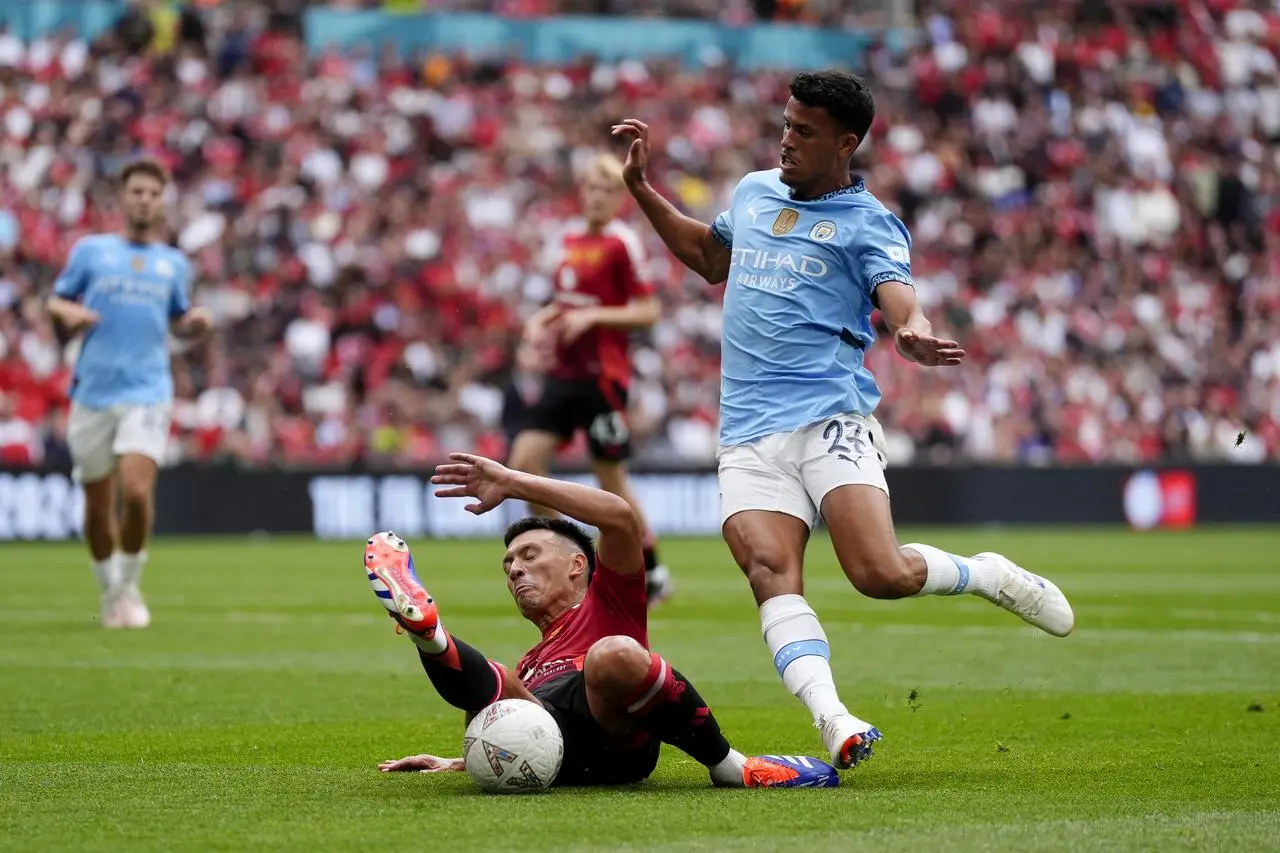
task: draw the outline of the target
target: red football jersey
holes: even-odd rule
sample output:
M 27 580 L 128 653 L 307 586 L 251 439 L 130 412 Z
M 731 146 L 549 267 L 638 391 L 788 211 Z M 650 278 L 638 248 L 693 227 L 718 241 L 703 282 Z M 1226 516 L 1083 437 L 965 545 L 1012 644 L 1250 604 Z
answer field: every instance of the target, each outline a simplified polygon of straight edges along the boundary
M 635 232 L 623 223 L 615 221 L 609 224 L 600 235 L 589 235 L 579 228 L 568 233 L 563 239 L 554 276 L 554 304 L 564 309 L 600 306 L 624 306 L 634 299 L 651 295 L 654 291 L 641 272 L 643 248 Z M 571 344 L 558 346 L 551 375 L 565 379 L 604 379 L 626 386 L 630 381 L 629 331 L 624 329 L 592 328 Z
M 622 575 L 599 563 L 582 601 L 565 612 L 546 630 L 541 641 L 525 654 L 518 664 L 517 673 L 522 682 L 531 690 L 565 674 L 581 670 L 586 653 L 596 641 L 608 636 L 623 635 L 631 637 L 647 649 L 647 605 L 645 575 L 643 571 L 628 575 Z

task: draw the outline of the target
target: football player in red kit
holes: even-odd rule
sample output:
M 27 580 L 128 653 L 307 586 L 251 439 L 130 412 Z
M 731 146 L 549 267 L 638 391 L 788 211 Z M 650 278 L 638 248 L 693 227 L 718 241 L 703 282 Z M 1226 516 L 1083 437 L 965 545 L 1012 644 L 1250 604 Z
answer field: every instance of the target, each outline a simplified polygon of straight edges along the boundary
M 749 758 L 731 748 L 712 713 L 688 679 L 649 649 L 641 529 L 632 508 L 617 496 L 593 488 L 512 471 L 494 461 L 467 454 L 451 454 L 451 461 L 438 467 L 431 482 L 445 486 L 437 495 L 475 499 L 466 509 L 478 515 L 512 498 L 543 506 L 600 530 L 598 549 L 581 527 L 567 519 L 532 516 L 516 523 L 506 532 L 503 568 L 507 585 L 522 615 L 540 629 L 541 639 L 511 672 L 443 628 L 436 603 L 418 580 L 408 546 L 393 533 L 379 533 L 367 542 L 364 568 L 379 600 L 415 644 L 424 670 L 443 699 L 472 716 L 499 699 L 521 699 L 537 703 L 554 716 L 564 738 L 564 759 L 554 785 L 613 785 L 643 781 L 656 767 L 661 742 L 674 745 L 708 768 L 713 784 L 728 787 L 833 787 L 839 783 L 836 768 L 815 759 L 773 755 Z M 464 760 L 419 755 L 380 764 L 382 771 L 461 771 Z
M 604 153 L 592 161 L 581 182 L 582 221 L 572 224 L 556 249 L 553 301 L 528 320 L 521 344 L 518 369 L 540 373 L 542 382 L 524 384 L 519 394 L 509 396 L 508 429 L 514 434 L 509 464 L 521 471 L 545 476 L 557 448 L 584 430 L 600 487 L 625 499 L 644 525 L 644 514 L 628 480 L 626 463 L 631 454 L 631 438 L 626 417 L 631 370 L 629 339 L 632 331 L 651 327 L 659 317 L 660 304 L 642 271 L 643 251 L 638 235 L 615 217 L 627 195 L 619 160 Z M 672 589 L 669 571 L 657 559 L 654 537 L 645 528 L 646 595 L 651 606 L 668 597 Z M 546 508 L 534 505 L 533 513 L 547 515 Z

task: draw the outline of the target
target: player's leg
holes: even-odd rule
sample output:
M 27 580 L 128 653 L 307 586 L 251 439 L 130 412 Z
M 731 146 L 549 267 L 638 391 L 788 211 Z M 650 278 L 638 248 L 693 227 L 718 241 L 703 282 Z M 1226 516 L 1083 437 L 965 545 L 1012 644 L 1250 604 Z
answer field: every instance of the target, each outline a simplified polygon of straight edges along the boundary
M 992 602 L 1055 636 L 1066 636 L 1074 627 L 1074 614 L 1067 599 L 1053 582 L 1024 570 L 1001 555 L 987 552 L 964 558 L 927 544 L 911 543 L 900 547 L 895 536 L 888 495 L 876 488 L 850 484 L 829 492 L 822 501 L 823 517 L 827 520 L 836 554 L 847 577 L 860 592 L 874 598 L 895 599 L 915 596 L 973 594 Z
M 99 586 L 101 601 L 100 621 L 103 627 L 114 628 L 126 627 L 125 621 L 119 599 L 122 586 L 118 542 L 117 510 L 118 482 L 116 475 L 112 473 L 93 481 L 82 483 L 85 500 L 84 533 L 92 561 L 92 569 Z
M 737 563 L 747 576 L 758 605 L 762 632 L 777 671 L 787 689 L 806 706 L 835 764 L 846 769 L 871 756 L 872 744 L 882 736 L 873 725 L 853 715 L 839 698 L 830 664 L 830 645 L 817 615 L 802 593 L 802 557 L 809 534 L 809 524 L 793 516 L 773 511 L 749 510 L 733 514 L 724 524 L 723 535 Z
M 122 611 L 118 605 L 121 580 L 118 554 L 116 461 L 112 446 L 115 438 L 117 417 L 111 410 L 86 408 L 73 403 L 70 410 L 67 432 L 68 443 L 74 466 L 73 477 L 82 484 L 85 500 L 84 535 L 91 555 L 93 572 L 99 584 L 102 601 L 101 624 L 105 627 L 125 627 Z
M 894 599 L 925 595 L 952 595 L 970 593 L 991 601 L 1051 634 L 1063 637 L 1073 629 L 1074 617 L 1068 600 L 1052 582 L 1026 571 L 994 552 L 962 557 L 925 544 L 899 545 L 895 534 L 887 485 L 883 474 L 884 458 L 879 443 L 880 425 L 873 419 L 848 416 L 810 429 L 826 434 L 812 443 L 803 471 L 810 495 L 818 502 L 830 532 L 835 552 L 847 577 L 860 592 L 873 598 Z
M 368 578 L 378 598 L 393 619 L 403 628 L 417 648 L 423 668 L 443 699 L 461 710 L 475 712 L 500 699 L 515 698 L 538 702 L 515 676 L 471 646 L 448 633 L 440 622 L 436 604 L 417 578 L 411 554 L 405 542 L 392 532 L 377 534 L 367 541 L 364 563 Z
M 147 559 L 146 546 L 153 514 L 154 491 L 158 470 L 155 460 L 139 454 L 130 453 L 119 457 L 118 470 L 121 503 L 119 560 L 121 604 L 128 627 L 144 628 L 150 623 L 150 615 L 140 591 L 140 579 Z
M 632 489 L 626 466 L 633 450 L 627 414 L 629 391 L 623 384 L 602 378 L 599 382 L 583 390 L 581 425 L 586 429 L 594 471 L 601 488 L 626 500 L 639 520 L 645 533 L 642 545 L 646 569 L 646 590 L 649 606 L 653 607 L 672 596 L 674 588 L 670 570 L 658 560 L 656 536 L 647 522 L 644 510 Z
M 542 429 L 524 429 L 517 435 L 512 447 L 508 464 L 512 469 L 540 476 L 548 476 L 550 463 L 563 439 L 559 434 Z M 536 515 L 553 517 L 557 514 L 548 508 L 530 504 L 530 511 Z
M 579 427 L 580 415 L 581 383 L 549 378 L 543 384 L 539 397 L 524 409 L 519 418 L 519 428 L 510 450 L 507 467 L 539 476 L 548 476 L 551 463 L 561 444 L 571 439 Z M 546 517 L 554 517 L 558 514 L 545 507 L 530 504 L 529 509 L 534 514 Z
M 814 760 L 790 762 L 772 757 L 750 758 L 733 749 L 721 731 L 716 718 L 691 682 L 659 655 L 650 652 L 632 637 L 612 636 L 595 641 L 585 659 L 583 669 L 587 701 L 592 717 L 603 730 L 618 739 L 653 736 L 678 748 L 708 768 L 713 784 L 728 787 L 813 787 L 834 785 L 837 781 L 834 769 Z
M 121 491 L 120 554 L 122 601 L 130 627 L 146 627 L 150 621 L 150 614 L 140 593 L 140 580 L 147 558 L 146 547 L 153 521 L 155 488 L 160 464 L 164 459 L 171 419 L 171 407 L 168 403 L 130 407 L 122 414 L 113 447 L 118 461 L 117 465 Z
M 118 538 L 116 504 L 118 482 L 114 473 L 91 482 L 83 483 L 85 502 L 84 535 L 94 564 L 94 572 L 104 590 L 119 580 L 113 557 L 116 553 Z
M 803 596 L 802 559 L 817 512 L 804 489 L 792 455 L 792 436 L 771 436 L 752 444 L 725 448 L 720 452 L 719 477 L 721 496 L 722 533 L 736 562 L 748 579 L 759 609 L 763 636 L 783 684 L 806 706 L 835 763 L 844 769 L 871 755 L 871 744 L 881 736 L 873 726 L 851 714 L 838 696 L 830 664 L 830 647 L 816 613 Z

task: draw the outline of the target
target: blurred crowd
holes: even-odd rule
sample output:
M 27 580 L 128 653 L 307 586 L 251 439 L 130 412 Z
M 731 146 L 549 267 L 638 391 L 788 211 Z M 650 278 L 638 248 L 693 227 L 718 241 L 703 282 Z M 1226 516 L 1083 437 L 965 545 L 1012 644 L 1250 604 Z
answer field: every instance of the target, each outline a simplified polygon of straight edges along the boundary
M 27 43 L 0 29 L 0 462 L 65 463 L 65 398 L 76 347 L 51 326 L 42 302 L 76 238 L 119 226 L 110 176 L 134 153 L 156 154 L 173 170 L 172 235 L 199 269 L 194 301 L 215 312 L 217 334 L 176 350 L 175 459 L 232 460 L 242 464 L 419 466 L 451 448 L 503 454 L 502 408 L 521 322 L 549 296 L 548 243 L 576 207 L 574 169 L 608 143 L 608 126 L 620 116 L 643 117 L 657 142 L 652 180 L 693 215 L 711 220 L 745 171 L 775 166 L 787 75 L 637 61 L 545 67 L 435 55 L 401 57 L 379 46 L 307 57 L 295 17 L 235 6 L 132 19 L 90 45 L 71 32 Z M 1251 463 L 1280 456 L 1280 16 L 1272 6 L 1219 0 L 1193 3 L 961 2 L 919 4 L 920 43 L 901 52 L 877 44 L 861 66 L 877 93 L 879 117 L 856 161 L 870 188 L 913 229 L 916 287 L 937 328 L 962 340 L 970 361 L 958 370 L 927 370 L 904 363 L 883 343 L 867 357 L 882 386 L 891 463 L 1081 463 L 1197 459 Z M 636 342 L 632 418 L 642 461 L 654 464 L 707 464 L 715 453 L 721 294 L 683 271 L 632 209 L 664 307 L 662 322 Z
M 400 12 L 417 10 L 495 14 L 512 17 L 528 17 L 558 15 L 615 15 L 672 19 L 706 19 L 737 26 L 765 22 L 795 23 L 819 26 L 882 26 L 888 20 L 890 3 L 879 0 L 336 0 L 325 5 L 340 8 L 365 9 L 387 9 Z

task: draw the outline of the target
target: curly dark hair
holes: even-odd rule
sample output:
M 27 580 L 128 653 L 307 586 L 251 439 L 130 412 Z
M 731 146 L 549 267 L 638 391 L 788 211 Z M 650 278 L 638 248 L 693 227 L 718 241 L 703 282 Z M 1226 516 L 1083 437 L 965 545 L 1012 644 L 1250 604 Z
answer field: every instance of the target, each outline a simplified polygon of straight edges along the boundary
M 875 101 L 870 89 L 862 78 L 854 74 L 836 70 L 827 70 L 818 72 L 802 72 L 794 76 L 789 85 L 791 96 L 806 107 L 823 109 L 830 115 L 840 129 L 858 136 L 860 141 L 865 138 L 875 117 Z
M 538 530 L 547 530 L 566 540 L 575 547 L 586 557 L 588 569 L 586 582 L 591 583 L 596 566 L 597 558 L 593 540 L 586 530 L 574 522 L 561 518 L 545 518 L 537 516 L 530 516 L 515 522 L 508 527 L 504 536 L 504 545 L 509 547 L 512 541 L 527 532 Z

